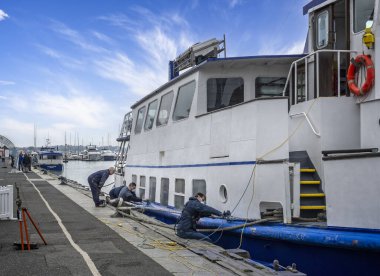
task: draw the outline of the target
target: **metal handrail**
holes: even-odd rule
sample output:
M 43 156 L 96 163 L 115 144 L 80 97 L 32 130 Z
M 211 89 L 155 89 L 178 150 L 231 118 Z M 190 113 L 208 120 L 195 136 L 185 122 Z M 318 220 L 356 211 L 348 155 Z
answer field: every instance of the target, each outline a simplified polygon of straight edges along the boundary
M 318 50 L 307 55 L 293 62 L 292 62 L 283 91 L 283 96 L 285 96 L 285 93 L 288 87 L 289 82 L 293 68 L 295 68 L 295 81 L 297 81 L 297 73 L 296 69 L 297 67 L 297 63 L 302 62 L 306 63 L 305 64 L 305 69 L 307 73 L 307 59 L 311 57 L 312 56 L 316 55 L 317 59 L 317 66 L 318 68 L 319 66 L 319 53 L 337 53 L 338 60 L 337 61 L 339 70 L 340 68 L 340 63 L 341 53 L 356 53 L 359 51 L 351 50 Z M 306 72 L 305 75 L 305 87 L 306 91 L 305 93 L 306 101 L 308 96 L 307 90 L 308 84 L 308 76 Z M 297 103 L 297 83 L 295 83 L 294 95 L 295 97 L 295 103 Z M 338 84 L 337 86 L 339 90 L 340 88 L 340 74 L 337 74 L 338 78 L 337 79 Z M 317 81 L 317 97 L 319 97 L 319 82 Z M 319 80 L 319 71 L 317 67 L 316 79 Z M 340 97 L 340 94 L 338 89 L 338 97 Z
M 310 120 L 308 116 L 305 112 L 301 112 L 299 113 L 295 113 L 297 114 L 288 115 L 292 118 L 293 117 L 302 115 L 305 116 L 306 119 L 314 134 L 319 137 L 321 136 L 319 132 L 317 132 Z

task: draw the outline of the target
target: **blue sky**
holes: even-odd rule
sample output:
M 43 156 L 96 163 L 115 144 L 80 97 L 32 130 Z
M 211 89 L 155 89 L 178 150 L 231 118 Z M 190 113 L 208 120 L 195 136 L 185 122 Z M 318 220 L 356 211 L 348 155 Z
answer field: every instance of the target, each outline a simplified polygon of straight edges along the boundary
M 0 134 L 10 139 L 18 146 L 33 145 L 33 127 L 37 124 L 37 145 L 41 146 L 49 135 L 53 144 L 63 144 L 66 131 L 68 144 L 70 135 L 73 143 L 76 132 L 84 144 L 96 144 L 107 143 L 108 134 L 113 145 L 123 117 L 133 103 L 167 81 L 168 62 L 194 43 L 213 38 L 221 39 L 226 33 L 227 43 L 227 56 L 302 53 L 307 31 L 307 16 L 302 16 L 302 8 L 308 0 L 157 0 L 80 0 L 33 0 L 0 0 Z

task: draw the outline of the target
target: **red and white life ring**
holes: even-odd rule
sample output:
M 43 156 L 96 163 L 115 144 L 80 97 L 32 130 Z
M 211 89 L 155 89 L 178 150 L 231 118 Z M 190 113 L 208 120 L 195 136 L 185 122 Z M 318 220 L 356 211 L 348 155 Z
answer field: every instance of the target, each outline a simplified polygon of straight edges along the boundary
M 347 76 L 348 85 L 350 92 L 358 96 L 362 96 L 366 93 L 373 87 L 375 78 L 375 71 L 373 63 L 369 55 L 358 55 L 355 59 L 350 65 L 348 69 Z M 366 68 L 366 78 L 364 82 L 359 89 L 358 85 L 355 82 L 355 77 L 358 67 L 362 66 L 363 64 Z

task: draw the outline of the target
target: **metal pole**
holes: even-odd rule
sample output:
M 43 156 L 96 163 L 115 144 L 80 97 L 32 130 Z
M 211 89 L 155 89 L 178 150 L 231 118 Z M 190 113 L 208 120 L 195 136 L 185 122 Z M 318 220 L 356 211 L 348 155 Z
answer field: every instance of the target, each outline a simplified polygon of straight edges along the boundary
M 317 50 L 316 55 L 316 72 L 317 70 L 316 74 L 317 78 L 316 77 L 317 83 L 316 87 L 317 89 L 317 97 L 315 98 L 319 98 L 319 53 Z
M 34 221 L 30 215 L 28 210 L 25 208 L 22 209 L 25 210 L 26 213 L 32 223 L 39 235 L 43 241 L 46 246 L 47 244 L 47 243 L 42 235 L 41 231 L 40 230 L 37 225 L 36 225 Z
M 226 58 L 226 37 L 224 33 L 223 37 L 224 51 L 224 58 Z
M 22 218 L 24 223 L 24 227 L 26 236 L 28 251 L 30 251 L 30 244 L 28 232 L 27 223 L 25 213 L 25 208 L 23 208 L 22 211 Z
M 340 96 L 340 51 L 338 51 L 337 56 L 338 63 L 337 66 L 337 72 L 338 70 L 337 75 L 338 76 L 337 81 L 338 81 L 337 86 L 338 92 L 337 90 L 338 96 L 339 98 Z
M 295 104 L 299 103 L 298 102 L 298 96 L 297 81 L 297 62 L 295 62 L 294 70 L 295 72 L 294 82 L 295 92 Z
M 309 100 L 308 99 L 308 67 L 307 58 L 305 58 L 305 101 Z
M 21 216 L 20 212 L 21 214 L 20 210 L 18 210 L 19 218 L 20 216 L 19 221 L 20 236 L 21 246 L 21 250 L 24 251 L 24 242 L 23 237 L 22 222 Z

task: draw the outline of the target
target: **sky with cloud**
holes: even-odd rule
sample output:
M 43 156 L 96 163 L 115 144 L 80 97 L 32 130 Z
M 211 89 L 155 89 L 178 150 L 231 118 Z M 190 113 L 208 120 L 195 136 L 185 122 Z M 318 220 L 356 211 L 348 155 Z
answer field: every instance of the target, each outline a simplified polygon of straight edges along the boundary
M 226 33 L 227 47 L 227 56 L 240 56 L 270 54 L 302 54 L 307 30 L 307 17 L 302 15 L 302 8 L 308 0 L 164 0 L 74 0 L 57 1 L 43 0 L 2 0 L 0 4 L 0 135 L 4 135 L 18 146 L 33 146 L 34 124 L 37 128 L 37 146 L 42 146 L 48 135 L 53 144 L 64 144 L 65 131 L 68 142 L 74 143 L 74 137 L 79 136 L 80 143 L 107 144 L 108 136 L 114 145 L 124 115 L 136 101 L 167 81 L 168 75 L 168 61 L 173 59 L 194 43 L 214 38 L 221 39 Z

